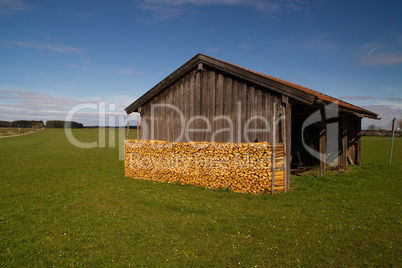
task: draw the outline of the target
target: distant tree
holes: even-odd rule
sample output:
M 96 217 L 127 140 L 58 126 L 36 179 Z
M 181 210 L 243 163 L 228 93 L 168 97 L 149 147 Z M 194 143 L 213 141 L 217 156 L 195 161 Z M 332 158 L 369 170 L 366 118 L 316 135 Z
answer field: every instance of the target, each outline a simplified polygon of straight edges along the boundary
M 26 128 L 31 128 L 35 126 L 36 125 L 40 124 L 44 125 L 43 121 L 31 120 L 17 120 L 12 122 L 11 123 L 11 127 Z
M 46 127 L 49 128 L 83 128 L 83 124 L 81 123 L 76 122 L 72 121 L 53 120 L 52 120 L 50 120 L 46 122 Z
M 64 121 L 56 120 L 48 120 L 46 123 L 46 127 L 49 128 L 64 128 Z
M 64 127 L 67 128 L 83 128 L 83 124 L 82 123 L 78 123 L 73 121 L 66 121 Z
M 11 122 L 5 121 L 0 121 L 0 127 L 11 127 Z
M 17 120 L 12 122 L 12 127 L 24 128 L 28 127 L 27 125 L 27 121 L 25 120 Z
M 374 124 L 370 125 L 369 125 L 367 129 L 370 130 L 375 130 L 376 128 Z

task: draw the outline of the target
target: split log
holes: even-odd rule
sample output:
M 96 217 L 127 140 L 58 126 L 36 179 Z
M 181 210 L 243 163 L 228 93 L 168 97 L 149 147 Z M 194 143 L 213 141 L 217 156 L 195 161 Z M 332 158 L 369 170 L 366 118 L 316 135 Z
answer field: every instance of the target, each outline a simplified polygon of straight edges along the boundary
M 125 145 L 125 177 L 172 183 L 177 182 L 210 188 L 230 188 L 233 192 L 258 194 L 271 191 L 272 162 L 272 145 L 265 142 L 249 144 L 244 143 L 240 144 L 199 142 L 183 143 L 170 143 L 165 141 L 145 140 L 126 140 Z M 275 175 L 274 186 L 275 192 L 282 191 L 284 187 L 284 148 L 282 144 L 275 144 Z

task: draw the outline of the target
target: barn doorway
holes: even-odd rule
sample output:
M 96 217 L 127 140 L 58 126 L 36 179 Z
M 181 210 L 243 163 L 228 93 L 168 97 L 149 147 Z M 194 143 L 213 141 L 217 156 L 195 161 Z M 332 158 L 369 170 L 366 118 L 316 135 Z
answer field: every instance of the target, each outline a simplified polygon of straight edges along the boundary
M 296 170 L 301 163 L 308 167 L 318 165 L 320 164 L 320 161 L 309 152 L 306 147 L 308 147 L 312 150 L 319 151 L 320 129 L 320 122 L 315 123 L 309 125 L 303 129 L 303 124 L 307 119 L 310 116 L 318 110 L 309 106 L 305 106 L 298 104 L 293 104 L 292 107 L 292 121 L 291 131 L 292 135 L 291 146 L 291 169 Z

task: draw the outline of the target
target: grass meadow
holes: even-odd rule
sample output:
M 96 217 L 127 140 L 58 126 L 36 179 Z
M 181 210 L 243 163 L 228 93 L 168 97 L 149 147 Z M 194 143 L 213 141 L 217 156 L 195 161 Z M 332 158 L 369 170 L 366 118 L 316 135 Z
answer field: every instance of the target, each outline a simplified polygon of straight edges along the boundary
M 265 195 L 236 194 L 226 190 L 211 190 L 199 187 L 159 183 L 124 178 L 124 163 L 120 160 L 118 147 L 114 146 L 118 136 L 113 139 L 106 135 L 106 147 L 86 149 L 77 148 L 67 140 L 63 130 L 47 129 L 30 134 L 0 139 L 0 265 L 4 267 L 43 266 L 121 266 L 174 267 L 205 266 L 227 267 L 318 266 L 400 266 L 402 262 L 402 216 L 401 212 L 402 192 L 402 138 L 396 138 L 392 166 L 387 166 L 391 139 L 383 137 L 362 137 L 362 166 L 351 167 L 345 172 L 331 172 L 324 178 L 319 178 L 315 171 L 299 176 L 292 176 L 292 191 L 285 194 Z M 93 142 L 98 140 L 98 129 L 75 129 L 73 134 L 80 142 Z

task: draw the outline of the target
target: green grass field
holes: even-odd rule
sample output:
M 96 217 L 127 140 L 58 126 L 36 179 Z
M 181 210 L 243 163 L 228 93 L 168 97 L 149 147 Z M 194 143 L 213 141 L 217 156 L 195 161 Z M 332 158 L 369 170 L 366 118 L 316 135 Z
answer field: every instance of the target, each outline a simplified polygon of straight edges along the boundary
M 396 140 L 392 167 L 387 166 L 391 138 L 377 137 L 364 137 L 362 141 L 362 166 L 352 167 L 347 172 L 333 172 L 324 178 L 320 178 L 313 172 L 307 175 L 291 177 L 294 191 L 283 194 L 257 196 L 233 193 L 226 190 L 212 190 L 176 184 L 155 183 L 124 178 L 124 162 L 119 160 L 119 151 L 117 147 L 109 147 L 107 135 L 105 148 L 80 149 L 70 144 L 66 138 L 63 130 L 49 129 L 22 136 L 0 139 L 0 265 L 6 267 L 37 266 L 170 266 L 174 267 L 203 266 L 234 267 L 311 266 L 400 266 L 402 262 L 402 216 L 401 212 L 402 192 L 402 139 Z M 92 142 L 98 139 L 98 129 L 76 129 L 73 134 L 80 142 Z M 117 133 L 112 142 L 117 140 Z

